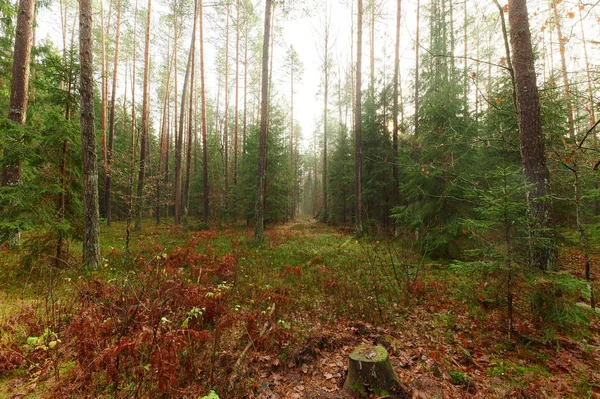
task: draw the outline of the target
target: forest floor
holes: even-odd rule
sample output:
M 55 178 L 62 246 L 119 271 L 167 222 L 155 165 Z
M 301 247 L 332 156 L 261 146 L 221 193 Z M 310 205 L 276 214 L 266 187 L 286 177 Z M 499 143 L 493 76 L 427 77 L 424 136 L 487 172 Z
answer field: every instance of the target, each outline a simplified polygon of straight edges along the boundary
M 74 249 L 69 261 L 58 267 L 49 267 L 38 249 L 36 258 L 5 249 L 0 252 L 0 398 L 92 397 L 162 397 L 201 398 L 212 389 L 222 398 L 350 398 L 341 388 L 347 371 L 348 356 L 359 343 L 385 345 L 395 370 L 417 398 L 600 398 L 600 319 L 584 306 L 565 306 L 556 323 L 544 322 L 531 315 L 525 280 L 514 279 L 514 332 L 508 336 L 504 277 L 491 274 L 484 280 L 458 273 L 446 263 L 422 259 L 410 236 L 393 243 L 377 239 L 356 241 L 350 230 L 329 227 L 305 217 L 294 222 L 268 228 L 264 245 L 254 245 L 251 230 L 237 225 L 185 233 L 170 224 L 156 226 L 148 220 L 144 231 L 133 235 L 130 251 L 125 250 L 125 223 L 116 223 L 102 232 L 103 263 L 99 271 L 85 271 L 76 266 L 79 255 Z M 583 258 L 576 249 L 562 248 L 562 269 L 582 280 Z M 593 255 L 596 282 L 599 278 L 600 254 Z M 25 235 L 23 253 L 36 240 Z

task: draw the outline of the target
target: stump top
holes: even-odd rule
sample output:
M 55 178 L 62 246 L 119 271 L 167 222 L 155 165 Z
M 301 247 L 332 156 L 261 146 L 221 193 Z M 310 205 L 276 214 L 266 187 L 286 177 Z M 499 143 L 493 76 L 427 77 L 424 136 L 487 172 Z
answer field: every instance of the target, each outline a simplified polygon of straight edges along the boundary
M 374 363 L 387 361 L 388 357 L 388 353 L 386 349 L 382 346 L 363 345 L 359 345 L 351 354 L 349 358 L 355 361 L 366 362 L 374 362 Z

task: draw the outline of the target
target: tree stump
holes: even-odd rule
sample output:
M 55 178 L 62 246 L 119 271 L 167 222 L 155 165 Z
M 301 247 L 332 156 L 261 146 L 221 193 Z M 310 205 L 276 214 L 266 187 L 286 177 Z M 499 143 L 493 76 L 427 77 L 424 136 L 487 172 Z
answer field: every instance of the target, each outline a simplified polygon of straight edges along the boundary
M 387 396 L 399 398 L 410 398 L 407 387 L 400 380 L 394 371 L 391 364 L 387 350 L 383 346 L 360 345 L 352 353 L 349 358 L 349 365 L 348 374 L 343 387 L 345 391 L 355 395 L 364 395 L 371 392 L 379 396 Z

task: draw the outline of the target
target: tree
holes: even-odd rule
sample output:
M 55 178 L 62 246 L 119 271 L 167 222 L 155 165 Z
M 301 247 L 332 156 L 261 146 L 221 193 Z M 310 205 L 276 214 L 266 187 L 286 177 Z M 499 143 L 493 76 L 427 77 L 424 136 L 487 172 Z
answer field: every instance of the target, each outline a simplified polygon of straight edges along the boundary
M 203 199 L 204 221 L 208 223 L 209 211 L 209 195 L 208 172 L 208 159 L 207 136 L 207 130 L 206 103 L 205 80 L 204 53 L 203 4 L 202 0 L 199 0 L 199 21 L 200 51 L 200 69 L 201 91 L 201 107 L 202 131 L 203 161 Z
M 546 162 L 545 148 L 543 140 L 539 98 L 536 76 L 526 0 L 509 0 L 509 15 L 510 39 L 515 80 L 522 161 L 524 174 L 531 187 L 527 194 L 530 229 L 530 264 L 543 270 L 556 270 L 555 246 L 551 231 L 550 202 L 548 198 L 550 177 Z
M 142 116 L 142 127 L 140 153 L 140 163 L 138 179 L 137 194 L 137 204 L 135 225 L 134 229 L 138 231 L 141 230 L 143 213 L 143 191 L 146 172 L 146 165 L 149 152 L 149 144 L 150 134 L 149 136 L 150 116 L 149 91 L 150 47 L 151 4 L 151 0 L 148 0 L 147 15 L 145 38 L 144 66 L 143 85 Z
M 100 265 L 99 220 L 98 174 L 96 154 L 96 141 L 95 132 L 93 58 L 92 25 L 92 7 L 91 0 L 80 0 L 79 31 L 80 66 L 80 94 L 81 100 L 80 121 L 82 152 L 83 204 L 84 209 L 83 238 L 83 264 L 88 267 L 96 268 Z
M 399 177 L 398 164 L 396 160 L 398 153 L 399 114 L 399 82 L 400 60 L 399 52 L 400 42 L 401 14 L 401 0 L 397 0 L 396 28 L 395 39 L 393 91 L 393 132 L 392 136 L 393 154 L 392 164 L 393 174 L 393 202 L 392 206 L 399 206 Z M 399 234 L 396 227 L 395 231 L 395 235 Z
M 358 239 L 363 235 L 362 212 L 362 157 L 361 134 L 361 76 L 362 72 L 361 68 L 362 50 L 362 17 L 363 13 L 362 0 L 358 0 L 357 11 L 357 51 L 356 70 L 355 123 L 355 191 L 356 198 L 355 234 Z
M 24 125 L 26 120 L 28 97 L 31 46 L 32 42 L 34 12 L 35 6 L 35 0 L 20 0 L 19 2 L 12 70 L 12 79 L 10 99 L 10 104 L 8 112 L 8 118 L 20 125 Z M 2 186 L 15 186 L 21 184 L 22 172 L 19 158 L 16 156 L 5 157 L 2 173 Z
M 266 172 L 267 135 L 269 114 L 268 110 L 269 100 L 269 50 L 271 27 L 272 0 L 266 0 L 263 37 L 262 65 L 261 88 L 261 110 L 260 129 L 258 159 L 258 170 L 256 204 L 255 237 L 254 235 L 255 242 L 260 243 L 264 240 L 264 215 L 265 207 L 264 200 L 265 194 Z
M 106 162 L 104 170 L 104 197 L 103 201 L 104 215 L 107 226 L 110 226 L 111 220 L 111 201 L 112 179 L 112 173 L 111 169 L 113 153 L 114 134 L 115 124 L 115 114 L 116 94 L 118 71 L 119 50 L 120 36 L 121 12 L 122 5 L 120 0 L 119 0 L 117 4 L 116 38 L 113 75 L 111 100 L 110 105 L 109 130 L 108 142 L 107 147 Z

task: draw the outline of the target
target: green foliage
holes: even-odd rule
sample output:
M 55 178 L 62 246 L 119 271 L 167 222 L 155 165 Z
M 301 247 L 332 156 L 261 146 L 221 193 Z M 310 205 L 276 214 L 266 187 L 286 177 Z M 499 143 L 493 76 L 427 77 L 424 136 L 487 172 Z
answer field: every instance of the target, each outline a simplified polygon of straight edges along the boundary
M 220 398 L 217 393 L 213 390 L 211 390 L 208 395 L 200 397 L 199 399 L 220 399 Z

